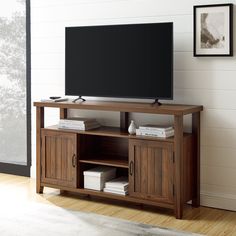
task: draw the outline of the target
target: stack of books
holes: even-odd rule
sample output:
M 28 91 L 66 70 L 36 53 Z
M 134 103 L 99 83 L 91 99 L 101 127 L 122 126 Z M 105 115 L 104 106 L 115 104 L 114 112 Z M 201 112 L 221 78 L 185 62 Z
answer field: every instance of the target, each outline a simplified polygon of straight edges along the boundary
M 86 130 L 95 129 L 100 127 L 100 124 L 95 120 L 97 119 L 87 118 L 76 117 L 76 118 L 61 119 L 59 122 L 59 123 L 58 127 L 62 129 L 68 129 L 81 130 L 85 131 Z
M 105 183 L 105 188 L 102 190 L 105 192 L 116 194 L 123 195 L 127 195 L 128 193 L 128 177 L 123 176 L 112 180 Z
M 146 136 L 150 136 L 162 138 L 167 138 L 173 136 L 174 136 L 174 128 L 172 126 L 166 125 L 168 126 L 155 125 L 147 124 L 149 125 L 140 126 L 139 129 L 136 129 L 136 135 Z

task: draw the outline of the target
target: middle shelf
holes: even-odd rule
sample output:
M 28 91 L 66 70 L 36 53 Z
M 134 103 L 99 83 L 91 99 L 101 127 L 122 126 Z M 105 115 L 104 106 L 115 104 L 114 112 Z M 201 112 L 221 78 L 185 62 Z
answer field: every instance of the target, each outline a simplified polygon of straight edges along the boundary
M 53 125 L 42 129 L 51 130 L 65 132 L 72 133 L 76 133 L 82 135 L 100 136 L 109 137 L 119 138 L 126 139 L 136 139 L 151 140 L 165 142 L 174 142 L 174 136 L 168 138 L 164 138 L 158 137 L 149 136 L 141 135 L 143 136 L 137 135 L 131 135 L 126 131 L 121 130 L 119 127 L 114 127 L 102 126 L 98 128 L 84 131 L 82 130 L 66 129 L 62 129 L 57 126 L 59 125 Z M 184 136 L 188 136 L 192 134 L 186 133 L 184 133 Z
M 94 155 L 81 159 L 79 159 L 79 162 L 82 163 L 95 164 L 107 166 L 119 167 L 124 168 L 128 168 L 128 157 L 118 156 L 112 156 L 104 155 L 101 157 L 98 155 Z

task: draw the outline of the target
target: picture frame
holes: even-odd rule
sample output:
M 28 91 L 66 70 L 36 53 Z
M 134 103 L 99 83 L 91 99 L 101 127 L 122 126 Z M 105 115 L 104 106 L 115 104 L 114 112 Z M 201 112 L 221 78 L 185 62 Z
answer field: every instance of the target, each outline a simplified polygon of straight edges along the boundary
M 205 57 L 228 56 L 233 56 L 233 4 L 216 4 L 212 5 L 199 5 L 193 7 L 193 20 L 194 28 L 193 43 L 193 47 L 194 57 Z

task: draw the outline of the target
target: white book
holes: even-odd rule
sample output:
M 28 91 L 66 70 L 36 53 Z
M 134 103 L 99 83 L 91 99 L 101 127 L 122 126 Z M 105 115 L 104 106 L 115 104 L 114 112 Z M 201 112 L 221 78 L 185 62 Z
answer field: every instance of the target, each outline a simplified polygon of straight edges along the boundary
M 124 191 L 128 190 L 129 183 L 128 185 L 128 182 L 125 186 L 113 185 L 107 185 L 105 182 L 105 187 L 110 189 Z
M 64 129 L 71 129 L 86 130 L 93 129 L 97 128 L 101 126 L 100 124 L 96 124 L 87 126 L 77 125 L 71 125 L 59 124 L 58 127 Z
M 81 124 L 81 125 L 93 123 L 97 122 L 96 119 L 92 118 L 75 117 L 74 117 L 66 119 L 60 119 L 60 122 L 64 124 Z
M 84 127 L 88 127 L 92 125 L 95 125 L 100 124 L 96 121 L 92 122 L 83 124 L 84 123 L 76 123 L 70 122 L 72 123 L 68 122 L 59 121 L 59 124 L 62 125 L 72 126 L 76 126 L 81 127 L 79 126 Z
M 83 126 L 67 125 L 63 125 L 59 124 L 58 127 L 60 129 L 68 129 L 77 130 L 81 130 L 83 131 L 88 130 L 95 129 L 100 127 L 100 124 L 93 125 L 89 126 Z
M 114 187 L 107 187 L 105 186 L 106 189 L 112 191 L 126 192 L 128 192 L 128 186 L 127 186 L 124 188 L 123 189 Z
M 128 192 L 124 191 L 116 191 L 110 190 L 106 188 L 104 188 L 103 191 L 109 193 L 117 194 L 120 195 L 124 195 L 124 196 L 128 194 Z
M 128 192 L 128 188 L 124 190 L 119 189 L 115 188 L 105 187 L 106 190 L 119 192 L 124 193 L 124 192 Z
M 81 125 L 77 124 L 79 125 L 73 124 L 64 124 L 60 122 L 59 121 L 58 127 L 64 129 L 72 129 L 85 130 L 99 128 L 101 125 L 98 123 L 91 124 L 87 125 Z
M 70 129 L 85 130 L 92 129 L 100 127 L 100 125 L 96 120 L 92 119 L 88 119 L 89 122 L 83 123 L 83 121 L 71 120 L 65 119 L 61 119 L 58 124 L 59 128 Z M 86 119 L 85 117 L 84 120 Z
M 159 131 L 163 132 L 170 131 L 173 129 L 173 126 L 165 125 L 156 125 L 149 124 L 141 126 L 138 128 L 142 130 Z
M 123 176 L 118 178 L 117 178 L 109 181 L 105 183 L 105 187 L 111 188 L 109 187 L 114 188 L 123 189 L 128 186 L 129 182 L 128 184 L 128 177 Z
M 158 133 L 160 132 L 150 131 L 146 131 L 138 129 L 136 129 L 136 135 L 145 136 L 151 136 L 155 137 L 166 138 L 174 136 L 174 130 L 163 133 L 165 134 Z
M 174 131 L 174 129 L 168 130 L 169 131 L 154 130 L 146 129 L 142 128 L 144 129 L 139 129 L 140 132 L 145 133 L 149 133 L 153 134 L 151 133 L 162 136 L 166 136 L 166 134 L 170 134 L 169 133 Z

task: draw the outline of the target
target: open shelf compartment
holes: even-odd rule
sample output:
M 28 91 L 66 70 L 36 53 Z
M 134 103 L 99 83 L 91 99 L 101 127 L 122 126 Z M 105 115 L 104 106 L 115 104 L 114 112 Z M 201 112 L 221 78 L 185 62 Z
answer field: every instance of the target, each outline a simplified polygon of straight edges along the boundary
M 80 189 L 84 189 L 93 191 L 104 192 L 101 190 L 102 191 L 88 189 L 84 188 L 84 177 L 85 179 L 83 172 L 86 171 L 90 170 L 100 165 L 102 164 L 100 164 L 98 165 L 94 163 L 81 162 L 79 166 L 80 170 L 78 185 L 78 186 Z M 128 178 L 128 170 L 127 168 L 111 166 L 115 168 L 116 168 L 116 174 L 115 178 L 116 178 L 123 176 L 127 176 Z M 104 166 L 103 164 L 102 166 Z
M 128 168 L 128 139 L 125 139 L 117 137 L 111 137 L 91 135 L 80 135 L 79 142 L 79 151 L 80 149 L 78 161 L 81 163 L 85 163 L 92 164 L 110 166 L 124 168 Z

